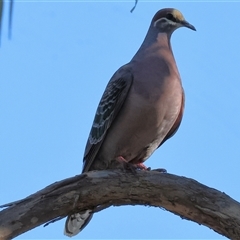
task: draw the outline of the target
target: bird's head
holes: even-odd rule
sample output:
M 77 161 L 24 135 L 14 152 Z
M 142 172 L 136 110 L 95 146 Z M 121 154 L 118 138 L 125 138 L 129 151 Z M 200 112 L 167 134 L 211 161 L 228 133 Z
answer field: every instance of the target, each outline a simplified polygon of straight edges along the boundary
M 152 20 L 152 25 L 153 27 L 158 29 L 159 32 L 164 32 L 171 33 L 175 30 L 180 27 L 186 27 L 196 31 L 195 27 L 188 22 L 186 21 L 181 12 L 175 9 L 171 8 L 166 8 L 158 11 L 155 15 Z

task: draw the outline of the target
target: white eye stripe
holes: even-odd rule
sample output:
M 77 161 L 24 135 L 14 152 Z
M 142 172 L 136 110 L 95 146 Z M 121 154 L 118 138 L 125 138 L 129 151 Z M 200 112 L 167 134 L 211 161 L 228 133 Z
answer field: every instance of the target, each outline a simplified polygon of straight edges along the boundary
M 162 18 L 157 20 L 156 20 L 153 25 L 155 27 L 159 26 L 158 25 L 162 27 L 164 27 L 168 25 L 168 26 L 170 25 L 175 26 L 179 23 L 170 20 L 166 18 Z
M 163 20 L 164 19 L 165 21 L 169 21 L 168 20 L 167 18 L 160 18 L 162 19 L 159 19 L 155 21 L 153 26 L 154 26 L 155 28 L 158 23 L 159 22 Z

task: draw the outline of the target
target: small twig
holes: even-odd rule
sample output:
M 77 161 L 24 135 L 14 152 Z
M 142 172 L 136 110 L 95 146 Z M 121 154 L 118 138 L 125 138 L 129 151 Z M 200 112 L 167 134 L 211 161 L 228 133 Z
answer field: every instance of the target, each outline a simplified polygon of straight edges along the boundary
M 43 227 L 45 227 L 52 223 L 53 223 L 62 219 L 66 217 L 65 216 L 63 217 L 60 216 L 60 217 L 55 218 L 43 225 Z
M 11 39 L 12 31 L 12 24 L 13 10 L 13 1 L 15 0 L 10 0 L 9 13 L 8 29 L 8 35 L 9 41 Z
M 92 212 L 95 213 L 99 212 L 107 208 L 112 206 L 113 205 L 112 202 L 108 202 L 110 203 L 100 205 L 95 208 L 94 208 Z
M 135 0 L 135 4 L 134 7 L 130 10 L 131 14 L 135 9 L 138 2 L 138 0 Z
M 11 207 L 16 206 L 16 205 L 25 201 L 25 199 L 21 199 L 23 200 L 14 201 L 14 202 L 7 203 L 3 205 L 0 205 L 0 208 Z
M 0 0 L 0 46 L 1 44 L 1 38 L 2 26 L 3 12 L 3 0 Z

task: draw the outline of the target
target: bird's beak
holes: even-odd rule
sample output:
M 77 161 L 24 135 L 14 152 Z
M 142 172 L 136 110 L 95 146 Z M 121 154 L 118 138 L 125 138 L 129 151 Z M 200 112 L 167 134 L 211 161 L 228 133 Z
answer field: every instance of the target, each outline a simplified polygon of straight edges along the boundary
M 196 31 L 196 28 L 188 22 L 185 20 L 184 20 L 181 22 L 182 26 L 183 26 L 193 30 Z

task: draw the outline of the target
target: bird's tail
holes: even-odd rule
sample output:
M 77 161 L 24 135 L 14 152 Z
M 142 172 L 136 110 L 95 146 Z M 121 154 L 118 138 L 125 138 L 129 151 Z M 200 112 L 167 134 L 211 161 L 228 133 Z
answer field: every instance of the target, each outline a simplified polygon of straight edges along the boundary
M 76 235 L 83 230 L 85 226 L 89 223 L 93 216 L 92 210 L 87 210 L 82 212 L 70 215 L 67 218 L 65 224 L 64 234 L 67 236 L 72 237 Z

